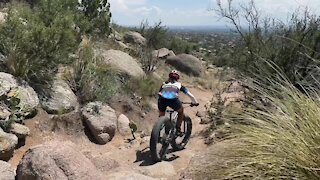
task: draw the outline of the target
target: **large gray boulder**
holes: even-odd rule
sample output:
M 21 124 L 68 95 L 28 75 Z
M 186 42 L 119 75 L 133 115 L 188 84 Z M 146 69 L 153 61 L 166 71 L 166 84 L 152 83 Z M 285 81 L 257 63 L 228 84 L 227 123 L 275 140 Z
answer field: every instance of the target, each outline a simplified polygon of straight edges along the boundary
M 117 117 L 115 112 L 112 108 L 107 105 L 105 105 L 100 102 L 92 102 L 83 107 L 82 110 L 82 114 L 84 118 L 85 122 L 89 128 L 91 132 L 98 144 L 105 144 L 110 141 L 111 141 L 115 134 L 117 127 Z
M 53 84 L 52 90 L 51 97 L 41 103 L 44 110 L 51 114 L 63 114 L 68 113 L 79 108 L 79 103 L 77 97 L 73 92 L 69 86 L 64 80 L 56 79 Z
M 16 135 L 7 133 L 5 132 L 0 128 L 0 160 L 5 160 L 5 161 L 9 160 L 12 156 L 15 148 L 18 143 L 18 139 Z
M 199 76 L 202 74 L 203 68 L 202 63 L 199 59 L 192 55 L 186 54 L 180 54 L 176 56 L 168 56 L 166 62 L 176 68 L 176 69 L 189 75 L 198 76 Z
M 17 81 L 12 75 L 2 72 L 0 72 L 0 96 L 9 96 L 9 94 L 16 94 L 16 97 L 21 100 L 20 101 L 19 105 L 24 111 L 25 112 L 32 114 L 36 111 L 36 109 L 39 104 L 39 99 L 36 93 L 33 88 L 32 88 L 24 81 Z
M 91 161 L 82 154 L 72 142 L 53 141 L 48 143 L 36 146 L 28 150 L 19 164 L 17 170 L 17 179 L 20 180 L 50 179 L 69 180 L 89 180 L 93 179 L 102 180 L 102 175 L 100 171 L 95 167 Z
M 0 160 L 0 180 L 15 180 L 15 172 L 12 168 L 10 164 L 6 162 Z
M 124 41 L 127 43 L 135 44 L 140 45 L 145 45 L 147 41 L 146 40 L 141 34 L 137 32 L 130 31 L 126 33 L 124 37 Z
M 153 51 L 152 56 L 155 58 L 164 58 L 168 56 L 175 56 L 174 52 L 166 48 L 160 48 L 162 49 L 155 50 Z
M 104 59 L 106 63 L 111 65 L 115 67 L 120 71 L 123 73 L 132 77 L 140 77 L 144 75 L 144 72 L 140 65 L 138 64 L 137 60 L 133 58 L 128 54 L 124 52 L 117 50 L 106 50 L 108 51 L 103 50 L 99 52 Z

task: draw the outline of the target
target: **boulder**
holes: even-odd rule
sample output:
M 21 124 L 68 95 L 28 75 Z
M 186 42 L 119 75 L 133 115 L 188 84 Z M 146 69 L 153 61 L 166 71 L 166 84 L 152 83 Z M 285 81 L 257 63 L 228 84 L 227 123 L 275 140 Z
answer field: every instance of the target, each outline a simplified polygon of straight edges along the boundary
M 16 97 L 21 100 L 20 101 L 19 105 L 26 113 L 33 114 L 36 112 L 36 109 L 39 104 L 39 99 L 36 93 L 33 88 L 32 88 L 24 81 L 18 81 L 11 75 L 6 73 L 0 72 L 0 96 L 7 96 L 10 94 L 16 94 Z
M 12 168 L 10 164 L 6 162 L 0 160 L 0 180 L 15 180 L 15 172 Z
M 112 173 L 105 178 L 105 179 L 116 180 L 157 180 L 154 178 L 150 177 L 140 174 L 136 173 L 132 171 L 118 171 L 120 172 L 116 172 Z
M 13 134 L 15 134 L 18 138 L 19 139 L 25 139 L 30 133 L 30 129 L 27 127 L 21 124 L 17 123 L 12 123 L 14 124 L 11 124 L 10 132 Z
M 98 144 L 105 144 L 110 141 L 111 141 L 115 134 L 115 133 L 117 126 L 117 117 L 115 112 L 112 108 L 107 105 L 105 105 L 100 102 L 92 102 L 88 104 L 82 109 L 82 114 L 87 125 Z
M 168 56 L 166 62 L 176 68 L 176 69 L 189 75 L 198 76 L 200 76 L 202 73 L 203 69 L 202 64 L 200 60 L 194 56 L 187 54 L 180 54 L 176 56 Z
M 102 50 L 100 53 L 103 58 L 104 58 L 106 63 L 109 64 L 110 64 L 115 67 L 122 72 L 129 76 L 134 77 L 142 77 L 144 74 L 144 72 L 140 65 L 137 62 L 137 61 L 128 54 L 124 52 L 117 50 L 106 50 L 108 51 Z
M 54 141 L 33 147 L 27 151 L 23 158 L 20 162 L 17 168 L 17 174 L 16 179 L 19 180 L 49 179 L 70 180 L 85 180 L 92 179 L 103 180 L 102 175 L 100 171 L 96 168 L 90 160 L 80 153 L 76 146 L 71 142 Z
M 118 118 L 118 129 L 119 133 L 123 136 L 130 136 L 131 134 L 131 130 L 129 126 L 130 120 L 125 115 L 121 114 Z
M 78 103 L 77 97 L 73 92 L 69 86 L 65 81 L 58 79 L 56 79 L 53 84 L 52 90 L 51 97 L 50 97 L 42 102 L 42 106 L 44 110 L 51 114 L 63 114 L 68 113 L 78 108 L 79 106 L 79 101 Z
M 0 160 L 5 160 L 5 161 L 9 160 L 12 156 L 15 148 L 18 143 L 18 139 L 16 135 L 7 133 L 5 132 L 0 128 Z
M 171 51 L 166 48 L 160 48 L 162 49 L 155 50 L 153 51 L 152 56 L 155 58 L 165 58 L 165 57 L 174 55 L 173 51 Z
M 0 105 L 0 121 L 2 119 L 3 120 L 7 119 L 11 114 L 11 113 L 8 108 L 9 107 L 7 107 Z
M 137 32 L 130 31 L 126 33 L 124 37 L 124 41 L 127 43 L 135 44 L 140 45 L 145 45 L 147 41 L 146 40 L 141 34 Z

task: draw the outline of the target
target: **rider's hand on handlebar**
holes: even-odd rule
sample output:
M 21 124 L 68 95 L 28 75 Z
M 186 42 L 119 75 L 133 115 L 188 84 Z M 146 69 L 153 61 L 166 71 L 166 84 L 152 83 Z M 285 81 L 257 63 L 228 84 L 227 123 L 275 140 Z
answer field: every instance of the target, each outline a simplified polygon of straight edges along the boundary
M 198 106 L 199 106 L 199 103 L 191 103 L 190 107 L 191 105 L 191 107 Z

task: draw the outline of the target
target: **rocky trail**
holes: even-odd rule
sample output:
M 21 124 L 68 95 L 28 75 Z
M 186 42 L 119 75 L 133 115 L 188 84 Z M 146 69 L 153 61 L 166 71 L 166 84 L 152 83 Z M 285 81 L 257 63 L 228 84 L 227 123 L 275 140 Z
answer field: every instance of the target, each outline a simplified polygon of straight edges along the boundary
M 136 174 L 143 174 L 145 178 L 150 177 L 150 178 L 175 180 L 180 178 L 180 174 L 187 168 L 191 160 L 197 153 L 205 151 L 207 147 L 201 134 L 201 131 L 204 130 L 205 126 L 200 124 L 200 118 L 195 116 L 198 111 L 204 111 L 205 109 L 204 105 L 211 100 L 213 93 L 211 90 L 203 90 L 198 88 L 188 87 L 191 92 L 196 96 L 200 104 L 198 107 L 187 107 L 184 112 L 192 118 L 193 126 L 192 135 L 190 140 L 185 149 L 181 151 L 168 153 L 167 160 L 154 164 L 151 161 L 149 151 L 149 142 L 150 134 L 146 133 L 136 134 L 137 138 L 129 141 L 127 138 L 133 138 L 131 137 L 124 137 L 118 134 L 113 139 L 111 142 L 104 145 L 99 145 L 92 142 L 84 135 L 77 135 L 58 132 L 52 132 L 37 128 L 38 126 L 44 118 L 48 118 L 46 114 L 40 112 L 35 118 L 26 121 L 26 125 L 30 128 L 31 132 L 30 136 L 26 139 L 25 145 L 15 150 L 14 157 L 8 162 L 15 168 L 16 168 L 24 154 L 29 148 L 52 140 L 61 142 L 70 141 L 76 145 L 77 150 L 83 154 L 92 161 L 95 166 L 101 171 L 104 177 L 109 177 L 106 179 L 140 179 L 143 177 Z M 181 95 L 182 101 L 189 101 L 188 97 Z M 119 171 L 119 175 L 115 173 Z M 151 112 L 156 114 L 156 111 Z

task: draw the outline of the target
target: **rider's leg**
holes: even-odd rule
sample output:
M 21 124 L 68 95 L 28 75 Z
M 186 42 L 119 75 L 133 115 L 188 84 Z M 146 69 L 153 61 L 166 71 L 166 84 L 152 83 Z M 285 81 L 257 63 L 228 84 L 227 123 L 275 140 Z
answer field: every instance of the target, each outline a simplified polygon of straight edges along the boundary
M 183 121 L 184 117 L 184 110 L 182 106 L 178 111 L 177 109 L 178 114 L 178 118 L 176 124 L 176 128 L 180 130 L 181 130 L 181 125 Z

